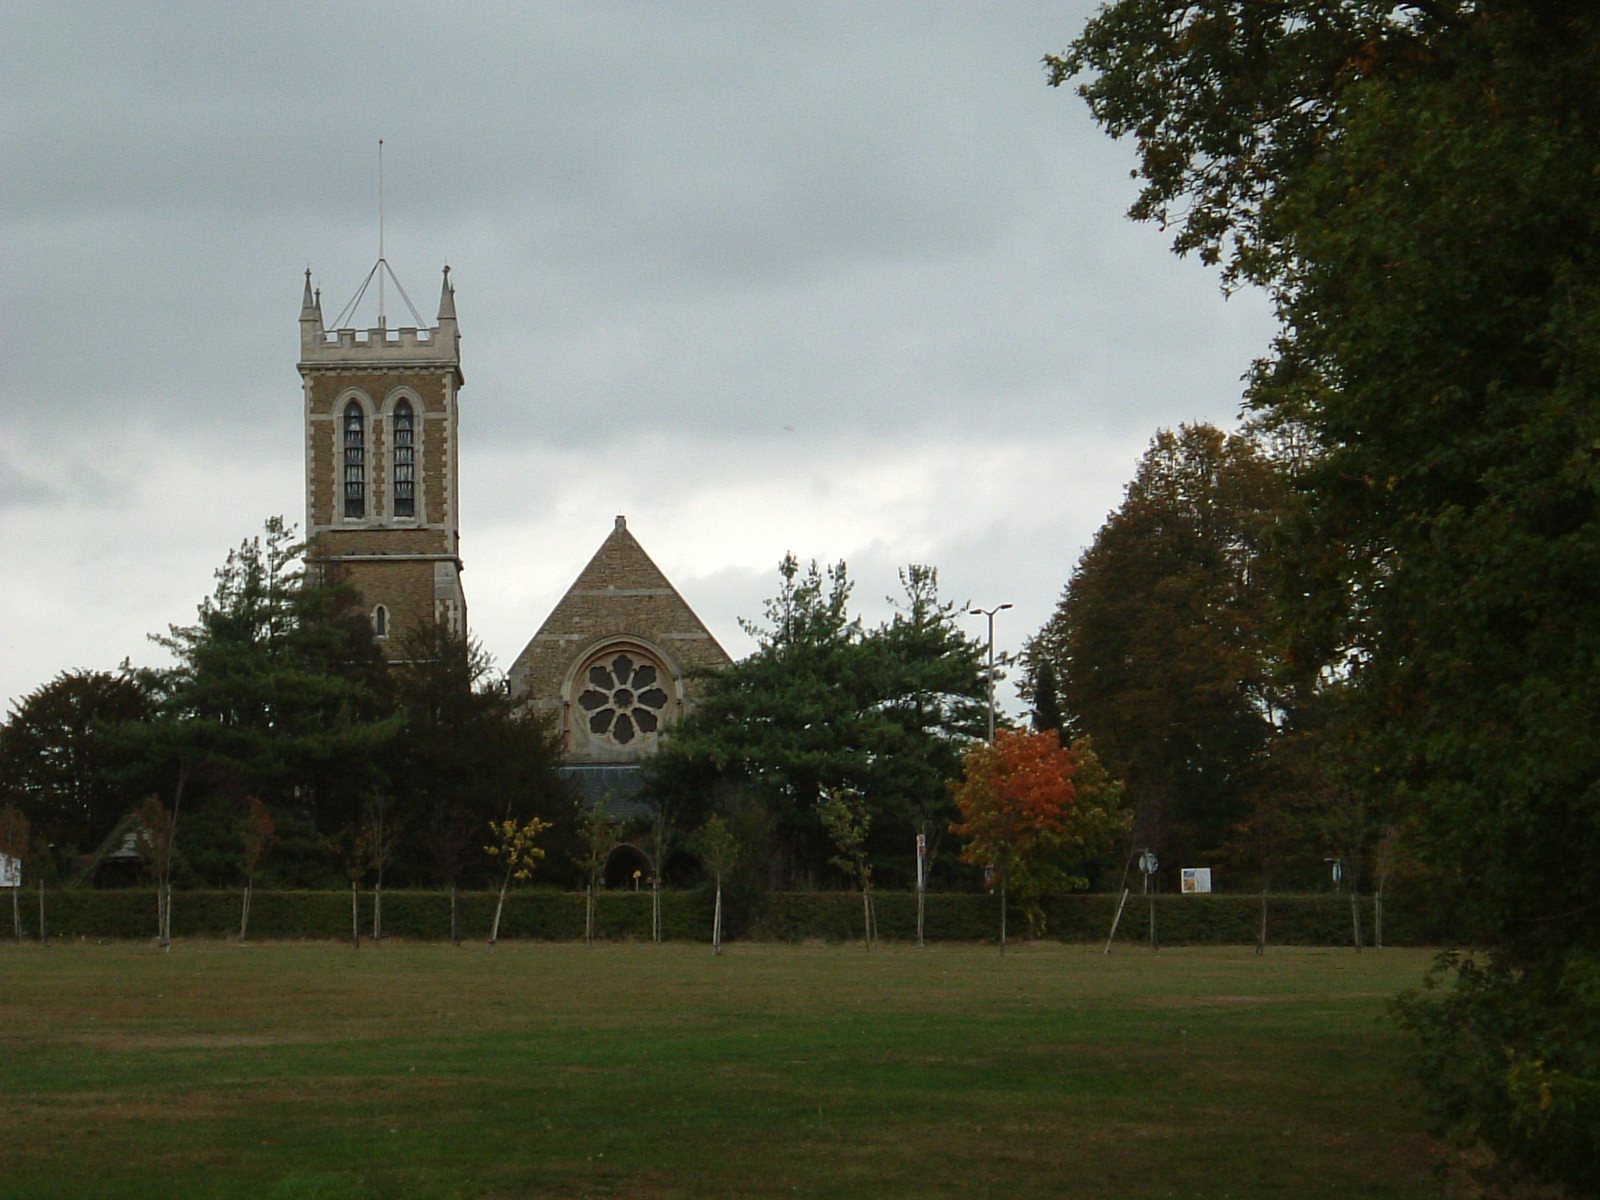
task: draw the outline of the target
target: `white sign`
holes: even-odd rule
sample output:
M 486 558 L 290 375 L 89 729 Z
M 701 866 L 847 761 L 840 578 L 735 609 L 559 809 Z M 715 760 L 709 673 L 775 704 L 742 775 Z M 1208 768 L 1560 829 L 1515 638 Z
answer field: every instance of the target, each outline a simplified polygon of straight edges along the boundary
M 0 854 L 0 887 L 15 888 L 20 887 L 22 883 L 21 867 L 22 865 L 20 860 L 7 855 Z
M 1210 893 L 1212 889 L 1211 868 L 1182 868 L 1181 873 L 1181 892 L 1186 893 Z
M 1153 851 L 1145 850 L 1140 857 L 1138 866 L 1146 875 L 1154 875 L 1159 869 L 1159 859 Z

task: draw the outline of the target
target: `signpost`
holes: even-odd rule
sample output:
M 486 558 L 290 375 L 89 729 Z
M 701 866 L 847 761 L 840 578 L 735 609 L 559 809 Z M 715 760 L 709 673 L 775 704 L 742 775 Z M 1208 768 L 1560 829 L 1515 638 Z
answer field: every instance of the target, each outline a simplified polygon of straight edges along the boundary
M 22 939 L 22 929 L 20 919 L 19 894 L 22 883 L 21 860 L 10 855 L 0 853 L 0 886 L 11 890 L 13 901 L 13 913 L 15 937 L 19 943 Z
M 1157 934 L 1155 896 L 1153 885 L 1159 868 L 1159 859 L 1153 850 L 1146 848 L 1140 856 L 1139 865 L 1145 876 L 1145 890 L 1149 898 L 1149 917 L 1150 939 L 1152 949 L 1159 949 Z

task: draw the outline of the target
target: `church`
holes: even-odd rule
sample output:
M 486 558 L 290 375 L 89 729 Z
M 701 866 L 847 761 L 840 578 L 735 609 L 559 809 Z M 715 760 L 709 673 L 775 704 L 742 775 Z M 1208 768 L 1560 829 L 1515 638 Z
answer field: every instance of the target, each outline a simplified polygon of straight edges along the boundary
M 351 586 L 369 615 L 375 640 L 392 661 L 403 652 L 405 633 L 433 620 L 465 635 L 468 621 L 459 537 L 459 395 L 464 382 L 454 291 L 445 267 L 435 326 L 389 328 L 380 307 L 378 328 L 328 328 L 308 269 L 302 303 L 299 370 L 303 387 L 308 568 L 327 580 Z M 727 666 L 730 658 L 617 515 L 612 530 L 513 663 L 508 677 L 513 696 L 532 711 L 548 715 L 560 735 L 568 778 L 589 798 L 631 796 L 637 789 L 638 765 L 694 703 L 693 671 Z M 389 269 L 381 257 L 374 271 Z

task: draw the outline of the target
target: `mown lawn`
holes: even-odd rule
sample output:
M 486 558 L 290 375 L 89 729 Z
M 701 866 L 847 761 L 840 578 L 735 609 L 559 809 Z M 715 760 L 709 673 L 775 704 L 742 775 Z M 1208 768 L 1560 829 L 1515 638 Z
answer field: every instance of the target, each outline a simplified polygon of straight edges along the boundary
M 235 1197 L 253 1200 L 539 1197 L 977 1197 L 1422 1198 L 1441 1195 L 1384 1001 L 1422 975 L 1427 952 L 1314 949 L 1123 949 L 1037 944 L 1001 956 L 992 948 L 734 946 L 719 960 L 699 946 L 517 944 L 369 946 L 189 943 L 164 954 L 146 944 L 11 946 L 0 949 L 0 1198 Z

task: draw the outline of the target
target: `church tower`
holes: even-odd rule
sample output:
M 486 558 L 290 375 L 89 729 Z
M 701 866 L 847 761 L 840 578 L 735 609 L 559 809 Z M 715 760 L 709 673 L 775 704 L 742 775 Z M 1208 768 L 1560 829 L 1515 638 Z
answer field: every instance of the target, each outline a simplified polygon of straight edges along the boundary
M 463 383 L 453 288 L 445 267 L 436 327 L 388 329 L 380 310 L 378 329 L 324 328 L 319 291 L 313 291 L 308 269 L 300 319 L 305 431 L 308 566 L 331 582 L 350 584 L 358 594 L 386 657 L 397 658 L 406 635 L 425 623 L 441 621 L 460 634 L 466 631 L 466 607 L 460 576 L 458 485 L 458 392 Z

